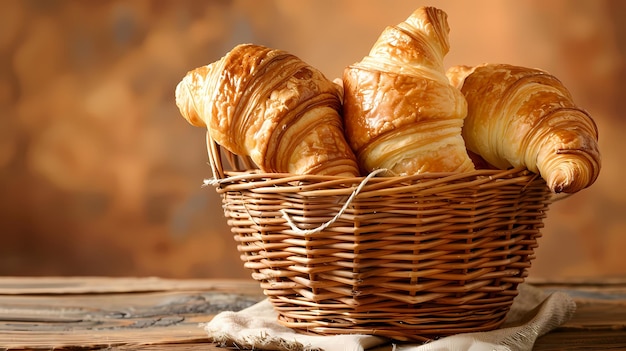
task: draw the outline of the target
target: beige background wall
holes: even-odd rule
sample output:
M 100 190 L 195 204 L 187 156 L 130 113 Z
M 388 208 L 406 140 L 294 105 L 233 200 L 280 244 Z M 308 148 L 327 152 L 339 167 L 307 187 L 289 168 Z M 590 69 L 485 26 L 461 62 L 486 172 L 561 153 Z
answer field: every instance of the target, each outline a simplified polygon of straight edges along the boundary
M 561 79 L 569 87 L 579 105 L 587 109 L 598 123 L 604 167 L 595 186 L 552 206 L 531 275 L 539 278 L 626 275 L 626 191 L 623 183 L 625 146 L 626 50 L 626 2 L 616 1 L 401 1 L 326 0 L 320 1 L 28 1 L 4 0 L 0 4 L 0 275 L 155 275 L 167 277 L 246 277 L 221 213 L 219 200 L 211 188 L 201 188 L 202 179 L 209 177 L 203 131 L 188 125 L 179 115 L 173 100 L 174 88 L 186 71 L 216 60 L 238 43 L 252 42 L 290 51 L 323 71 L 328 77 L 340 77 L 343 67 L 363 57 L 384 26 L 402 21 L 418 6 L 435 4 L 449 14 L 451 50 L 445 65 L 502 62 L 546 69 Z

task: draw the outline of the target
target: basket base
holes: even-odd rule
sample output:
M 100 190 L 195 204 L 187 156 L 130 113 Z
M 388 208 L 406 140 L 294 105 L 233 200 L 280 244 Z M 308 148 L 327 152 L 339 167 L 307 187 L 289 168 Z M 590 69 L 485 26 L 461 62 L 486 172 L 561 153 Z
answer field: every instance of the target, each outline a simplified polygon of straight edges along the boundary
M 398 319 L 399 312 L 397 307 L 389 309 L 372 306 L 367 307 L 367 312 L 360 313 L 352 311 L 324 307 L 323 310 L 314 308 L 304 309 L 297 309 L 293 306 L 274 301 L 273 305 L 278 314 L 278 322 L 283 325 L 303 334 L 316 335 L 360 334 L 380 336 L 399 341 L 426 342 L 443 337 L 461 333 L 478 332 L 484 332 L 497 329 L 504 321 L 512 303 L 512 298 L 491 304 L 448 306 L 406 306 L 401 312 L 402 320 Z

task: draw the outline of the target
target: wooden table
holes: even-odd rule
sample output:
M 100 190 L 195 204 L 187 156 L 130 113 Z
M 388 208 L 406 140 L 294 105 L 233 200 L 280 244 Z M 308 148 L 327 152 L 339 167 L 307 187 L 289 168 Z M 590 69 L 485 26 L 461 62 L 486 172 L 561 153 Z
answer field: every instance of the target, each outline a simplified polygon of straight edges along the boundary
M 0 350 L 60 349 L 83 350 L 113 349 L 138 350 L 225 350 L 209 342 L 198 324 L 209 320 L 222 310 L 239 310 L 263 299 L 262 293 L 256 282 L 249 280 L 173 280 L 154 278 L 56 277 L 29 278 L 25 277 L 0 277 Z M 559 290 L 569 293 L 575 300 L 578 306 L 577 312 L 570 321 L 537 341 L 534 350 L 626 350 L 626 279 L 608 279 L 594 282 L 582 281 L 555 282 L 528 281 L 533 285 L 549 291 Z

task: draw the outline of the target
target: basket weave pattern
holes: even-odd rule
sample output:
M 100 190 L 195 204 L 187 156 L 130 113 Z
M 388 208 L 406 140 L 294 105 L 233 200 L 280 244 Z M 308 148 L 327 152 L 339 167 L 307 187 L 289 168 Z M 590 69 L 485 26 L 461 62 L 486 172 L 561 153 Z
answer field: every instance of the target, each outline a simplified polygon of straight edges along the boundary
M 278 313 L 280 323 L 304 333 L 329 334 L 360 333 L 378 335 L 401 340 L 426 340 L 455 333 L 493 330 L 501 324 L 517 292 L 517 286 L 524 281 L 531 263 L 546 213 L 551 202 L 551 194 L 541 178 L 525 170 L 484 170 L 460 174 L 433 174 L 399 177 L 348 178 L 262 173 L 216 145 L 208 138 L 209 156 L 215 179 L 212 184 L 222 197 L 224 212 L 245 266 L 259 283 Z M 222 158 L 229 158 L 233 171 L 224 171 Z

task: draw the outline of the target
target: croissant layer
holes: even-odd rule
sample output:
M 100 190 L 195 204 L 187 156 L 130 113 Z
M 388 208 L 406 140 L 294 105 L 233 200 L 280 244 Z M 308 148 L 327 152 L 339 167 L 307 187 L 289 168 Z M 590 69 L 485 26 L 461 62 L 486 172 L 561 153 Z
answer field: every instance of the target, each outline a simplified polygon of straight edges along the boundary
M 361 61 L 347 67 L 343 73 L 344 93 L 343 111 L 347 138 L 364 172 L 382 168 L 387 169 L 387 175 L 400 175 L 430 172 L 466 171 L 474 169 L 466 150 L 461 133 L 467 106 L 466 102 L 460 91 L 450 84 L 445 74 L 443 59 L 449 49 L 447 15 L 443 11 L 430 7 L 424 7 L 417 10 L 403 22 L 385 29 L 366 56 Z
M 176 91 L 176 101 L 182 115 L 193 125 L 207 128 L 213 140 L 235 154 L 249 156 L 264 172 L 358 176 L 358 168 L 355 157 L 345 138 L 340 114 L 342 93 L 341 87 L 329 80 L 318 70 L 289 53 L 253 44 L 243 44 L 237 46 L 218 61 L 189 72 L 178 85 Z
M 451 67 L 447 73 L 450 81 L 462 91 L 468 103 L 468 113 L 462 132 L 468 149 L 478 154 L 489 163 L 500 168 L 522 166 L 540 174 L 553 192 L 575 193 L 593 184 L 599 175 L 601 164 L 598 142 L 598 130 L 596 124 L 587 112 L 575 104 L 569 91 L 555 76 L 541 70 L 505 64 L 485 64 L 474 67 L 462 66 Z

